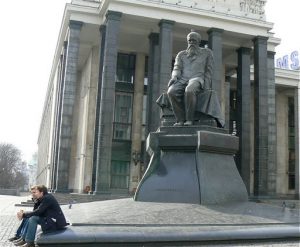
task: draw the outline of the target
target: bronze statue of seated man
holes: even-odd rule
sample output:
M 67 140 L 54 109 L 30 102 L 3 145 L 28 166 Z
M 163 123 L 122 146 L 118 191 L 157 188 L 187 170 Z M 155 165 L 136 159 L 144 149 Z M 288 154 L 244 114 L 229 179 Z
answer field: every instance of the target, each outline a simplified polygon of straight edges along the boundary
M 221 111 L 220 105 L 218 100 L 217 93 L 213 90 L 200 90 L 196 97 L 196 104 L 194 113 L 193 118 L 193 125 L 208 125 L 213 127 L 217 127 L 224 128 L 225 124 L 224 118 Z M 162 113 L 162 126 L 168 126 L 172 125 L 177 126 L 189 126 L 187 125 L 177 125 L 176 118 L 169 99 L 168 94 L 164 93 L 157 99 L 156 103 L 161 107 Z
M 222 119 L 221 115 L 219 103 L 217 96 L 211 88 L 213 65 L 213 57 L 211 49 L 200 47 L 201 37 L 199 33 L 195 32 L 192 32 L 187 35 L 187 41 L 188 45 L 187 49 L 179 52 L 176 57 L 171 79 L 168 84 L 168 88 L 167 95 L 176 119 L 174 126 L 193 125 L 195 118 L 195 114 L 197 111 L 204 114 L 211 115 L 213 112 L 212 118 Z M 158 100 L 160 105 L 167 104 L 164 96 Z M 218 125 L 224 127 L 224 121 L 220 120 Z M 203 106 L 199 107 L 200 102 L 204 104 Z M 206 110 L 205 107 L 211 108 Z

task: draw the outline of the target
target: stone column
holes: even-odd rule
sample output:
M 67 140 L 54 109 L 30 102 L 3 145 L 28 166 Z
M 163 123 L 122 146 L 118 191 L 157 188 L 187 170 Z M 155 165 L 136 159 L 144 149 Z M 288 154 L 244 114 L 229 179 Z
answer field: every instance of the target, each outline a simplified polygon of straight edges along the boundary
M 131 151 L 136 153 L 141 154 L 141 148 L 142 126 L 143 102 L 144 91 L 145 59 L 145 55 L 138 53 L 136 56 L 135 79 L 134 84 L 134 89 L 133 110 L 132 133 L 131 138 L 132 142 Z M 130 182 L 129 191 L 134 193 L 140 180 L 140 162 L 134 163 L 133 159 L 130 168 Z
M 98 145 L 97 150 L 96 175 L 95 190 L 94 194 L 101 193 L 108 193 L 110 188 L 110 177 L 111 155 L 112 144 L 114 111 L 115 103 L 115 80 L 117 65 L 118 41 L 119 32 L 122 13 L 120 12 L 108 11 L 106 15 L 106 28 L 105 43 L 103 63 L 103 67 L 101 91 L 101 97 L 99 121 Z
M 208 47 L 212 50 L 214 59 L 214 67 L 212 81 L 212 89 L 216 91 L 218 95 L 220 102 L 222 110 L 223 108 L 224 102 L 222 101 L 223 97 L 222 98 L 223 90 L 222 79 L 223 75 L 223 71 L 222 52 L 222 34 L 224 30 L 222 29 L 212 28 L 207 31 L 208 35 Z
M 77 74 L 77 66 L 79 50 L 80 40 L 80 33 L 83 23 L 78 21 L 73 21 L 71 20 L 69 24 L 69 30 L 68 45 L 66 57 L 66 63 L 63 92 L 62 105 L 61 118 L 59 138 L 59 145 L 58 156 L 57 171 L 56 192 L 68 192 L 69 172 L 69 166 L 71 158 L 72 132 L 73 112 L 76 94 Z
M 148 69 L 148 73 L 147 102 L 147 122 L 146 135 L 147 137 L 149 132 L 156 131 L 160 124 L 160 115 L 156 113 L 158 113 L 158 107 L 156 101 L 159 96 L 159 92 L 158 88 L 159 82 L 158 77 L 159 79 L 158 73 L 159 65 L 158 61 L 159 61 L 159 33 L 151 33 L 149 36 L 149 46 Z
M 63 51 L 61 57 L 61 62 L 59 76 L 57 88 L 57 96 L 55 117 L 54 142 L 53 146 L 54 145 L 53 149 L 54 149 L 52 162 L 53 164 L 52 168 L 51 181 L 51 191 L 54 191 L 56 187 L 57 175 L 57 171 L 59 140 L 59 136 L 61 120 L 62 99 L 63 95 L 64 80 L 65 72 L 65 68 L 68 43 L 67 41 L 64 42 Z
M 100 32 L 100 41 L 101 39 L 99 50 L 100 48 L 99 69 L 98 81 L 97 92 L 97 97 L 95 119 L 94 143 L 93 153 L 92 184 L 92 190 L 95 191 L 96 175 L 97 159 L 98 154 L 97 150 L 98 146 L 99 139 L 98 141 L 99 135 L 99 124 L 100 126 L 99 117 L 100 112 L 101 94 L 102 80 L 104 55 L 105 43 L 106 25 L 101 25 L 99 30 Z
M 237 157 L 237 166 L 243 180 L 246 186 L 248 193 L 250 193 L 250 174 L 251 176 L 250 167 L 250 122 L 251 100 L 251 94 L 250 71 L 250 55 L 251 49 L 249 48 L 242 47 L 237 50 L 238 54 L 237 82 L 237 134 L 239 137 L 239 151 Z
M 254 44 L 254 99 L 255 97 L 254 106 L 254 113 L 255 111 L 254 120 L 254 134 L 255 138 L 254 143 L 254 195 L 257 196 L 266 195 L 268 186 L 268 79 L 267 56 L 267 37 L 258 36 L 253 40 Z
M 296 198 L 299 199 L 300 197 L 300 82 L 298 82 L 298 86 L 295 90 L 295 152 L 296 156 L 295 165 L 295 190 Z
M 158 93 L 159 95 L 166 91 L 168 82 L 170 79 L 172 66 L 173 46 L 173 35 L 172 33 L 175 22 L 174 21 L 166 20 L 161 20 L 159 23 L 160 30 L 159 41 L 159 60 L 158 64 L 159 68 L 159 78 Z
M 275 52 L 268 51 L 267 54 L 268 58 L 267 62 L 268 70 L 268 94 L 267 98 L 268 116 L 268 155 L 268 195 L 275 195 L 276 191 L 276 179 L 277 175 L 276 154 L 276 116 L 276 109 L 275 98 L 276 94 L 275 83 L 275 75 L 274 60 Z

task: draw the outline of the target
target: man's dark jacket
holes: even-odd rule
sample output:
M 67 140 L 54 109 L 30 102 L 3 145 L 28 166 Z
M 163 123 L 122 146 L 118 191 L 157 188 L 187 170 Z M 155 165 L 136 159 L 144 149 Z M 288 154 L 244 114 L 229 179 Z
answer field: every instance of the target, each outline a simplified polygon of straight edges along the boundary
M 41 225 L 43 232 L 48 231 L 53 231 L 64 228 L 67 224 L 66 220 L 62 211 L 57 201 L 53 195 L 46 193 L 42 198 L 38 199 L 38 204 L 37 202 L 38 207 L 36 208 L 31 212 L 25 212 L 23 216 L 24 217 L 28 218 L 32 216 L 37 216 L 41 217 Z

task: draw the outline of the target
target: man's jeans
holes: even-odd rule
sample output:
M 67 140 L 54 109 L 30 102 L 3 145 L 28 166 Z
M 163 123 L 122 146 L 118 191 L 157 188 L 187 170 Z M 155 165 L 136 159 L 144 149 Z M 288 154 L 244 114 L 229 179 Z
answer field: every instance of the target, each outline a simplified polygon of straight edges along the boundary
M 18 237 L 23 237 L 21 238 L 25 239 L 25 235 L 27 230 L 28 222 L 29 218 L 23 218 L 21 223 L 17 230 L 15 235 Z
M 34 242 L 37 228 L 37 225 L 41 223 L 41 218 L 38 216 L 31 216 L 28 221 L 27 232 L 26 230 L 25 241 L 28 242 Z

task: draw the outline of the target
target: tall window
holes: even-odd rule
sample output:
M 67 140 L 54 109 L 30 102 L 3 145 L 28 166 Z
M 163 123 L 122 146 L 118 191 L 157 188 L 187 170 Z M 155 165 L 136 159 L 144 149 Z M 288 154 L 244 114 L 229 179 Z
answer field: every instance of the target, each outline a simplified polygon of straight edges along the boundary
M 294 98 L 290 97 L 288 99 L 288 134 L 289 138 L 288 143 L 289 154 L 288 169 L 288 186 L 289 190 L 291 190 L 295 189 L 295 123 L 294 104 Z
M 131 134 L 132 112 L 132 94 L 128 93 L 126 93 L 116 92 L 114 122 L 114 128 L 113 137 L 114 139 L 125 140 L 130 140 L 131 138 Z
M 135 55 L 132 54 L 118 53 L 117 64 L 117 76 L 116 80 L 119 82 L 134 83 L 135 67 Z
M 129 187 L 129 173 L 130 175 L 129 166 L 130 162 L 126 161 L 122 161 L 112 160 L 111 167 L 111 188 L 114 189 L 128 189 Z

